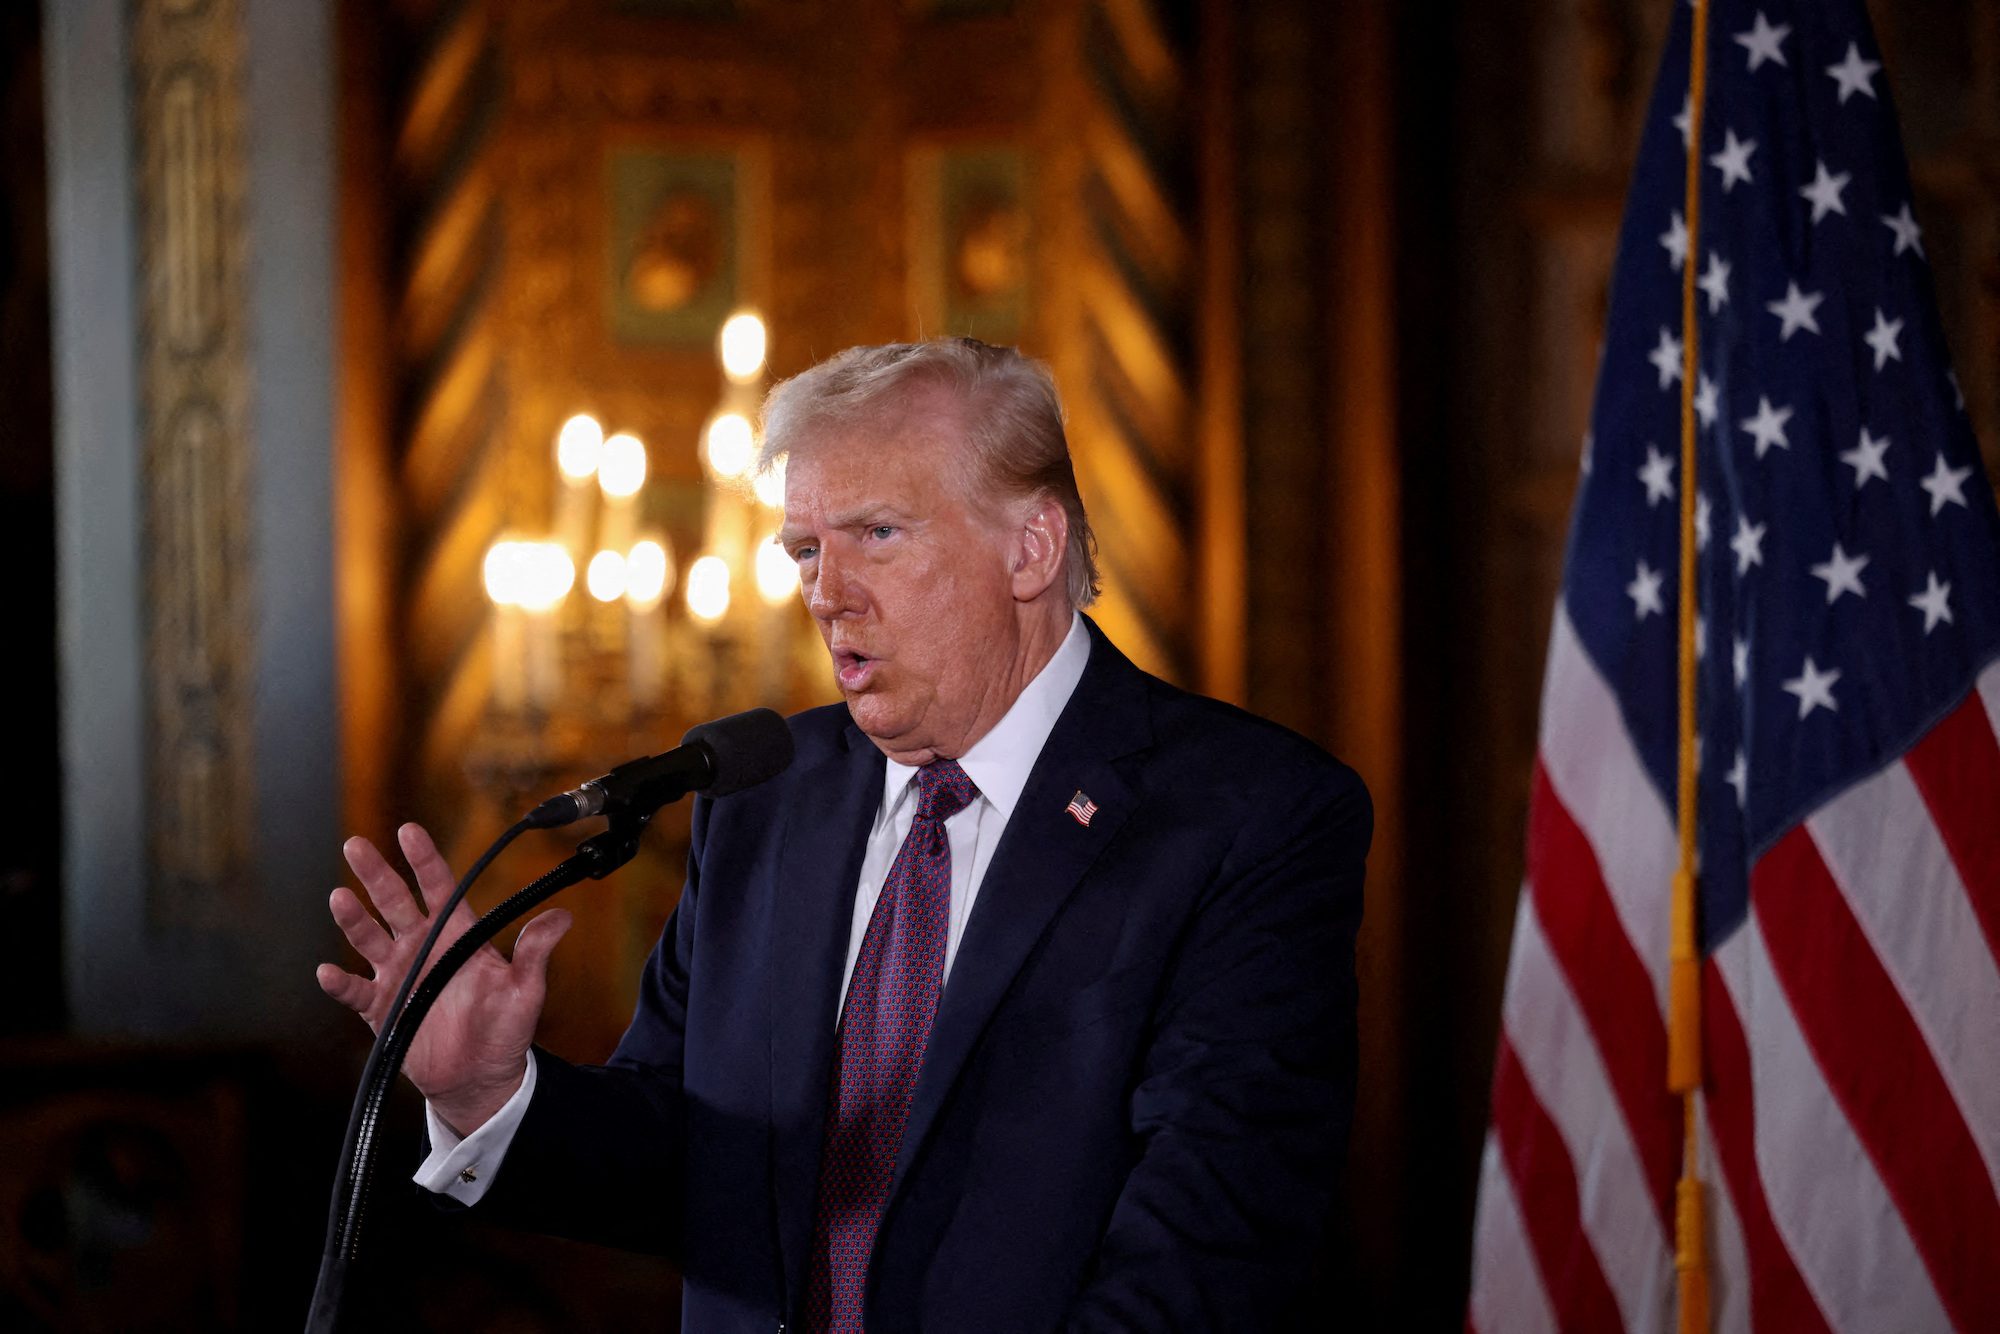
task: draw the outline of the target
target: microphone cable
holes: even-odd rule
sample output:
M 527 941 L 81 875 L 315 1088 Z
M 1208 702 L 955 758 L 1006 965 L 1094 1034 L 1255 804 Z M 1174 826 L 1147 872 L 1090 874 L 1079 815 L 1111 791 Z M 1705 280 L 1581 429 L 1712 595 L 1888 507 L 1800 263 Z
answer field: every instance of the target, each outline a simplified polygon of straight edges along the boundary
M 313 1300 L 313 1312 L 338 1308 L 348 1252 L 347 1231 L 354 1206 L 365 1193 L 365 1182 L 354 1178 L 356 1152 L 391 1035 L 447 922 L 477 880 L 509 845 L 537 823 L 525 816 L 502 833 L 459 879 L 450 897 L 432 916 L 430 927 L 405 973 L 390 1006 L 376 1032 L 355 1095 L 344 1137 L 329 1213 L 321 1266 Z

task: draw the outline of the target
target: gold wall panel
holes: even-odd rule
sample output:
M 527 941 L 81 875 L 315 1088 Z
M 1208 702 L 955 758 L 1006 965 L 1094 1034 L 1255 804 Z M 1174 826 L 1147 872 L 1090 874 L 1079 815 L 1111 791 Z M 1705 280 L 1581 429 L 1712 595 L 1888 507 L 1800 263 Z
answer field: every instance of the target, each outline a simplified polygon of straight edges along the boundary
M 249 378 L 246 332 L 242 36 L 236 0 L 139 0 L 131 10 L 132 111 L 139 166 L 138 294 L 145 536 L 149 868 L 148 917 L 159 926 L 215 921 L 247 901 L 255 801 L 251 755 L 252 661 L 255 628 L 250 483 L 253 450 L 247 422 Z

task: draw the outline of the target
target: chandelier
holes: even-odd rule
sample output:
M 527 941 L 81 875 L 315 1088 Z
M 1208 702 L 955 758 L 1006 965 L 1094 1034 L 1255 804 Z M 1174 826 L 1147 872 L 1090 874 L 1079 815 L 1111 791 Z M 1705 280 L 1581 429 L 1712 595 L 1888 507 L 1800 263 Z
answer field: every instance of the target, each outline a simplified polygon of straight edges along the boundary
M 731 314 L 717 334 L 723 389 L 693 445 L 702 475 L 700 535 L 679 550 L 652 499 L 654 472 L 645 440 L 583 411 L 572 414 L 556 430 L 549 462 L 559 476 L 545 531 L 508 530 L 494 538 L 482 563 L 491 659 L 485 726 L 471 763 L 473 783 L 505 801 L 540 791 L 550 779 L 665 745 L 694 721 L 759 705 L 787 708 L 807 702 L 817 660 L 798 595 L 797 567 L 776 540 L 783 509 L 783 465 L 758 470 L 758 419 L 769 335 L 761 317 L 748 310 Z

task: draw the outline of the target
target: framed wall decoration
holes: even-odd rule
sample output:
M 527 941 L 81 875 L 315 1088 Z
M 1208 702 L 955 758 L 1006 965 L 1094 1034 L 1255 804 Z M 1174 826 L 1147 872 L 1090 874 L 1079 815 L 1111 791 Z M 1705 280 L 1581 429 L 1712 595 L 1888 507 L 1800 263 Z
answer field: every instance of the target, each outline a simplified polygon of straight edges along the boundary
M 1026 154 L 1013 145 L 932 145 L 912 152 L 908 176 L 911 205 L 911 292 L 924 332 L 974 336 L 993 343 L 1014 343 L 1022 337 L 1030 317 L 1031 231 Z
M 746 170 L 736 154 L 625 145 L 608 149 L 606 160 L 607 220 L 605 291 L 608 328 L 620 343 L 707 347 L 729 312 L 746 299 Z

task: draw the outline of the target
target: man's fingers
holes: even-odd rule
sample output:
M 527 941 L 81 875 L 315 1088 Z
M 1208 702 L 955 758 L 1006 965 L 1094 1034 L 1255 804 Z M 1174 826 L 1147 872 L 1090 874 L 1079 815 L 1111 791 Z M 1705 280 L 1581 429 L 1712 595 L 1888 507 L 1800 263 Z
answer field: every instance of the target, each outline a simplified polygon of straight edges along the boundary
M 393 941 L 389 934 L 367 911 L 353 892 L 343 886 L 332 891 L 329 902 L 332 917 L 351 946 L 380 974 L 393 951 Z
M 455 877 L 431 836 L 422 826 L 413 822 L 402 825 L 398 831 L 398 840 L 415 875 L 429 911 L 435 914 L 449 898 L 455 886 Z
M 553 909 L 534 918 L 520 931 L 513 954 L 513 966 L 524 971 L 521 980 L 539 985 L 545 982 L 549 958 L 556 945 L 573 924 L 572 915 L 565 909 Z
M 328 996 L 365 1017 L 374 989 L 370 983 L 332 964 L 320 964 L 315 973 L 316 981 Z
M 369 840 L 358 836 L 349 839 L 342 847 L 346 859 L 368 893 L 370 901 L 395 934 L 399 936 L 422 924 L 424 920 L 406 882 L 393 869 Z

